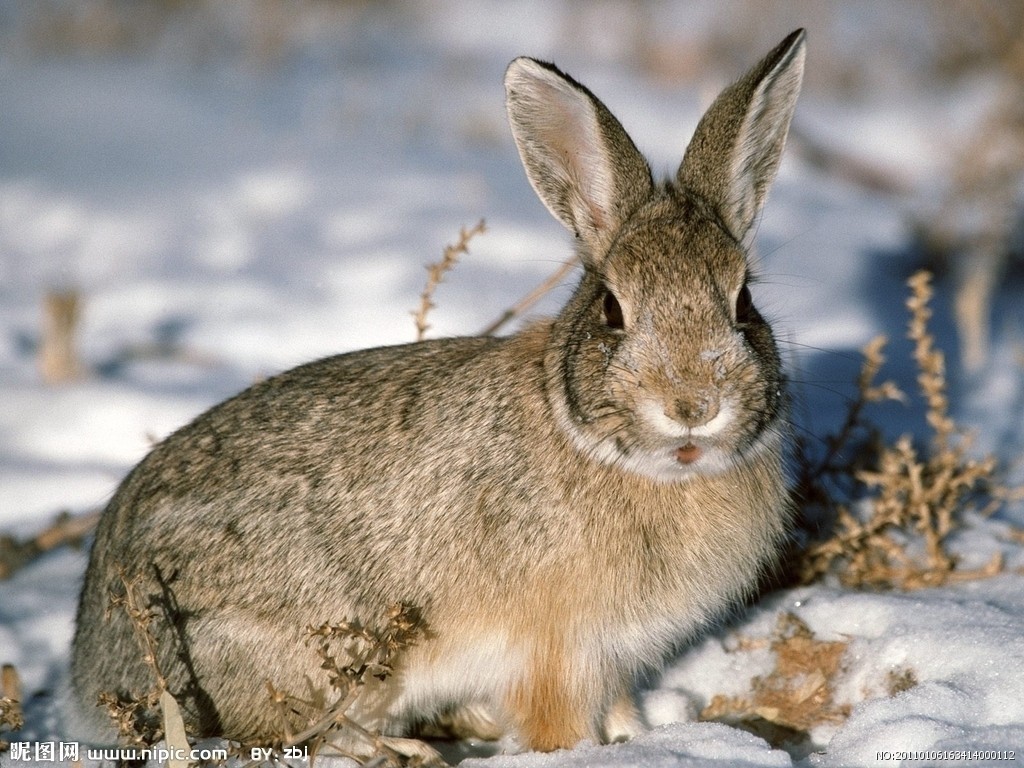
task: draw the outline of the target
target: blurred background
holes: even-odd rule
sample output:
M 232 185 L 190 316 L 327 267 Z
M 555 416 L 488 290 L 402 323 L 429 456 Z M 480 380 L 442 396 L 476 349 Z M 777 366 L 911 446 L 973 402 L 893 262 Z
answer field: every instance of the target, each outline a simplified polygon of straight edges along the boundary
M 879 333 L 891 339 L 884 376 L 913 394 L 917 372 L 906 337 L 906 277 L 924 266 L 938 273 L 931 329 L 946 355 L 951 415 L 974 432 L 974 450 L 994 453 L 1020 482 L 1024 473 L 1024 272 L 1021 268 L 1024 165 L 1024 3 L 1019 0 L 693 0 L 424 0 L 0 0 L 0 580 L 0 662 L 15 664 L 27 697 L 25 739 L 63 732 L 49 692 L 60 688 L 86 554 L 62 544 L 87 540 L 91 517 L 156 440 L 258 379 L 314 358 L 364 347 L 412 341 L 428 264 L 482 218 L 487 224 L 432 296 L 428 336 L 478 333 L 571 259 L 571 238 L 545 211 L 526 181 L 505 121 L 502 75 L 510 59 L 523 54 L 553 61 L 592 89 L 618 116 L 659 175 L 674 172 L 697 120 L 716 94 L 798 26 L 809 30 L 805 84 L 778 179 L 770 194 L 754 240 L 755 300 L 776 331 L 792 378 L 794 430 L 814 450 L 842 423 L 855 396 L 862 346 Z M 879 406 L 872 418 L 891 433 L 925 433 L 920 399 Z M 1017 508 L 975 526 L 976 561 L 1021 517 Z M 571 274 L 500 332 L 559 307 L 573 283 Z

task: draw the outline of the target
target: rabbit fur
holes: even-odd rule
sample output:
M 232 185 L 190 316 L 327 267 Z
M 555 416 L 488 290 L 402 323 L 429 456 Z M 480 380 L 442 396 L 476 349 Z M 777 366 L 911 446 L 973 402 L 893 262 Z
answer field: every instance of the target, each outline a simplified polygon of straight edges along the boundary
M 85 578 L 73 647 L 72 681 L 83 708 L 92 710 L 101 691 L 124 695 L 152 690 L 153 678 L 127 614 L 108 605 L 128 577 L 153 608 L 158 663 L 193 733 L 271 744 L 306 727 L 315 713 L 296 713 L 287 724 L 268 696 L 267 683 L 305 702 L 330 704 L 331 690 L 306 628 L 348 619 L 373 629 L 394 602 L 415 606 L 426 630 L 422 639 L 399 656 L 393 676 L 367 683 L 348 715 L 400 751 L 433 760 L 432 750 L 406 738 L 418 723 L 441 723 L 458 735 L 505 736 L 509 748 L 548 750 L 628 738 L 643 728 L 631 696 L 635 682 L 751 590 L 785 535 L 790 510 L 783 472 L 785 406 L 783 373 L 771 329 L 751 302 L 746 244 L 778 165 L 803 74 L 804 32 L 798 29 L 717 99 L 701 120 L 675 177 L 656 185 L 648 165 L 616 119 L 590 91 L 551 65 L 523 57 L 511 62 L 505 79 L 510 126 L 530 182 L 545 205 L 575 236 L 584 275 L 562 312 L 508 337 L 453 338 L 354 352 L 314 362 L 265 380 L 205 413 L 158 445 L 123 481 L 101 517 Z

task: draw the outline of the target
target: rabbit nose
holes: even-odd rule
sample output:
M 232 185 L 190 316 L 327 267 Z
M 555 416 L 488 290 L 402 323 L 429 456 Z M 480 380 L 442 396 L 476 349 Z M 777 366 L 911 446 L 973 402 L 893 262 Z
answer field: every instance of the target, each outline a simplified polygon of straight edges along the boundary
M 666 416 L 683 425 L 690 428 L 696 428 L 708 423 L 718 415 L 720 408 L 720 401 L 718 396 L 715 392 L 702 391 L 693 393 L 688 396 L 676 398 L 665 410 Z

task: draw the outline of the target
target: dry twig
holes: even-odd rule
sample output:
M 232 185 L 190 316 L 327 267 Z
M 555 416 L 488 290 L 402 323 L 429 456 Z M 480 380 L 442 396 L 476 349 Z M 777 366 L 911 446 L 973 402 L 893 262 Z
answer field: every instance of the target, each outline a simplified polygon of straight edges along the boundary
M 534 305 L 545 295 L 558 285 L 577 265 L 577 260 L 573 259 L 564 263 L 524 297 L 507 309 L 493 322 L 481 331 L 481 335 L 488 336 L 494 334 L 508 323 L 521 315 Z
M 401 766 L 401 756 L 385 744 L 380 735 L 365 728 L 347 715 L 371 678 L 383 681 L 393 673 L 396 659 L 403 650 L 415 644 L 423 632 L 423 626 L 417 609 L 397 602 L 388 609 L 383 629 L 374 632 L 359 624 L 348 621 L 308 628 L 309 641 L 315 643 L 330 685 L 337 694 L 333 703 L 325 709 L 276 689 L 269 680 L 266 684 L 274 706 L 281 714 L 284 731 L 281 741 L 283 747 L 309 743 L 311 755 L 315 755 L 324 745 L 330 745 L 339 753 L 359 759 L 334 742 L 339 734 L 348 739 L 352 737 L 370 746 L 376 757 L 383 759 L 382 765 Z M 298 732 L 291 731 L 294 715 L 304 712 L 313 712 L 307 727 Z M 340 663 L 336 649 L 338 642 L 347 661 Z
M 119 568 L 119 576 L 125 592 L 121 595 L 111 595 L 108 611 L 121 607 L 129 618 L 143 653 L 143 661 L 150 668 L 155 685 L 149 692 L 124 697 L 108 692 L 101 692 L 99 702 L 105 706 L 123 738 L 131 744 L 153 744 L 162 737 L 173 752 L 188 754 L 189 748 L 184 723 L 177 703 L 168 689 L 167 679 L 160 667 L 158 657 L 158 642 L 151 626 L 158 613 L 150 606 L 143 606 L 137 587 L 137 579 L 131 579 Z M 186 768 L 189 762 L 170 757 L 167 768 Z M 157 724 L 156 712 L 159 712 L 159 728 Z
M 814 458 L 805 438 L 797 438 L 798 476 L 796 494 L 806 505 L 824 507 L 831 516 L 835 516 L 834 501 L 837 495 L 846 496 L 851 492 L 848 487 L 843 491 L 836 491 L 836 485 L 849 485 L 866 453 L 873 453 L 881 441 L 881 433 L 878 427 L 870 421 L 866 412 L 869 405 L 887 401 L 905 402 L 906 396 L 892 380 L 875 383 L 886 360 L 884 352 L 888 340 L 883 334 L 871 340 L 862 350 L 864 358 L 857 380 L 857 395 L 847 408 L 845 420 L 836 433 L 824 436 L 825 454 L 819 459 Z
M 486 231 L 485 221 L 481 219 L 472 229 L 461 228 L 458 242 L 446 246 L 443 251 L 441 261 L 427 265 L 428 277 L 421 295 L 420 307 L 412 312 L 417 332 L 416 341 L 423 341 L 427 331 L 430 327 L 427 321 L 427 314 L 436 306 L 433 302 L 433 295 L 445 274 L 457 264 L 460 255 L 468 253 L 469 242 L 473 237 Z
M 160 696 L 166 688 L 166 680 L 160 671 L 156 657 L 157 641 L 149 627 L 156 614 L 152 609 L 141 607 L 135 581 L 120 570 L 120 578 L 124 591 L 121 595 L 111 595 L 106 617 L 108 621 L 114 608 L 123 610 L 131 622 L 143 653 L 143 660 L 154 674 L 155 686 L 147 692 L 133 692 L 128 695 L 119 695 L 108 691 L 100 692 L 99 703 L 105 707 L 115 724 L 122 739 L 129 744 L 144 745 L 156 743 L 163 735 L 154 714 L 158 708 Z
M 82 374 L 83 368 L 78 358 L 75 341 L 81 312 L 80 296 L 76 290 L 48 292 L 44 300 L 44 320 L 38 362 L 40 373 L 44 381 L 49 384 L 60 384 L 76 379 Z
M 0 581 L 9 578 L 18 570 L 26 566 L 43 554 L 61 546 L 70 545 L 79 545 L 94 529 L 101 515 L 98 510 L 80 515 L 72 515 L 67 512 L 60 512 L 52 524 L 32 538 L 20 541 L 11 536 L 0 536 Z
M 22 696 L 20 680 L 16 668 L 10 664 L 4 664 L 0 673 L 0 733 L 6 731 L 17 732 L 24 726 L 24 718 L 21 704 Z M 6 750 L 10 743 L 0 737 L 0 752 Z

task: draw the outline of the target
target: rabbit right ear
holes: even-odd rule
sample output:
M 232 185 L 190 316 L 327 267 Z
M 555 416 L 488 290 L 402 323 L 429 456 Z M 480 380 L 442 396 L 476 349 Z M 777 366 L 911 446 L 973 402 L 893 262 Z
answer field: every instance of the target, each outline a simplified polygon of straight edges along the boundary
M 549 210 L 586 245 L 582 258 L 600 258 L 607 249 L 617 230 L 654 188 L 649 167 L 621 125 L 601 102 L 586 88 L 551 65 L 521 56 L 511 63 L 505 75 L 506 104 L 513 136 L 531 185 Z
M 805 34 L 802 28 L 792 33 L 743 77 L 720 94 L 700 121 L 688 147 L 677 175 L 679 184 L 698 193 L 718 210 L 724 224 L 738 241 L 743 241 L 750 231 L 777 170 L 801 85 L 805 54 Z

